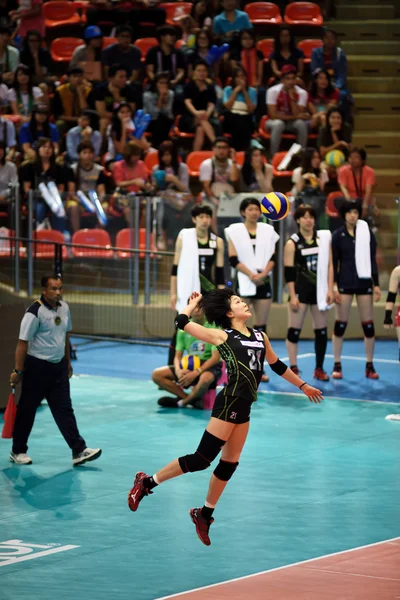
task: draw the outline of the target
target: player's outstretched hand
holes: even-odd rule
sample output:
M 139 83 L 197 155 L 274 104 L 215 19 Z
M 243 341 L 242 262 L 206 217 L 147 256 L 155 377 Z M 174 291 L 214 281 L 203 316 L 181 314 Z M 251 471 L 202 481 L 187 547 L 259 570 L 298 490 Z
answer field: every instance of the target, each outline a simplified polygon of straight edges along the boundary
M 202 296 L 201 294 L 197 292 L 193 292 L 190 297 L 189 299 L 189 303 L 188 305 L 193 309 L 196 307 L 202 298 Z
M 307 384 L 306 385 L 302 387 L 302 392 L 307 396 L 310 401 L 310 402 L 319 403 L 323 400 L 323 395 L 321 391 L 321 390 Z

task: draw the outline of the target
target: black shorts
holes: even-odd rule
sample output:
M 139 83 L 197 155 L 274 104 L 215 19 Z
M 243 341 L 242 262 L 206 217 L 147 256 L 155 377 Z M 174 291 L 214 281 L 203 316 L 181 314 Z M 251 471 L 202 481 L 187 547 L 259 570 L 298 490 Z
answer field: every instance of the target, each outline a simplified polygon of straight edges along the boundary
M 224 394 L 224 389 L 216 397 L 211 416 L 218 419 L 235 424 L 240 424 L 248 422 L 250 419 L 250 415 L 252 402 L 249 401 L 242 398 L 229 396 Z
M 365 288 L 356 288 L 352 289 L 342 288 L 339 287 L 338 289 L 340 293 L 340 294 L 349 295 L 371 295 L 373 294 L 373 290 L 372 285 L 371 287 Z
M 220 378 L 222 374 L 222 361 L 219 362 L 219 363 L 210 369 L 204 372 L 209 372 L 213 374 L 214 378 L 214 380 L 210 386 L 209 389 L 215 389 Z M 175 371 L 175 367 L 173 365 L 169 365 L 169 367 L 173 375 L 175 382 L 178 382 Z M 198 381 L 199 381 L 200 375 L 192 382 L 190 387 L 193 386 L 197 385 Z
M 295 284 L 295 289 L 299 302 L 304 304 L 311 305 L 317 304 L 317 290 L 316 285 L 311 284 L 309 281 L 303 278 L 298 279 Z
M 264 284 L 259 286 L 257 286 L 255 295 L 250 297 L 248 296 L 243 296 L 243 298 L 248 298 L 249 300 L 262 299 L 271 299 L 272 294 L 271 290 L 271 286 L 269 282 L 268 281 Z M 237 294 L 241 295 L 239 289 Z

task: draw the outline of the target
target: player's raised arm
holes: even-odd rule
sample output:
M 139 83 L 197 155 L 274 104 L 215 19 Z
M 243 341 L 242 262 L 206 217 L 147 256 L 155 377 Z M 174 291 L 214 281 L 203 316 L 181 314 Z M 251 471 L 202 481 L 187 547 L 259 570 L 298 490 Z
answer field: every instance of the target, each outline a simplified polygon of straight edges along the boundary
M 181 329 L 200 340 L 217 346 L 225 342 L 227 338 L 227 334 L 222 330 L 203 327 L 203 326 L 189 321 L 192 312 L 202 299 L 202 295 L 194 291 L 190 297 L 188 305 L 185 307 L 177 317 L 175 321 L 176 326 Z
M 312 402 L 318 403 L 323 399 L 322 392 L 318 389 L 309 385 L 300 378 L 284 363 L 280 360 L 274 351 L 267 335 L 263 332 L 266 350 L 266 359 L 272 370 L 293 385 L 299 388 L 308 398 Z

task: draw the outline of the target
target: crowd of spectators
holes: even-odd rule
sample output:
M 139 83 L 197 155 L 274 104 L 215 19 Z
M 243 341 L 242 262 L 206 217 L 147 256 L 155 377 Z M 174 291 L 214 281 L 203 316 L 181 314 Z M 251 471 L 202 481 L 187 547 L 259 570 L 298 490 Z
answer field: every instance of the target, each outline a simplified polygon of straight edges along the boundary
M 74 232 L 82 226 L 82 211 L 75 198 L 76 191 L 97 190 L 110 217 L 121 218 L 121 227 L 129 223 L 129 209 L 117 200 L 127 192 L 159 194 L 166 200 L 158 215 L 160 249 L 173 245 L 175 236 L 169 234 L 167 222 L 200 197 L 217 211 L 219 201 L 218 188 L 225 193 L 273 191 L 274 185 L 272 158 L 282 148 L 287 134 L 292 134 L 303 151 L 293 175 L 292 198 L 301 197 L 309 185 L 317 188 L 323 213 L 325 188 L 329 180 L 334 181 L 345 197 L 362 198 L 366 213 L 373 204 L 374 171 L 366 165 L 366 151 L 352 147 L 351 95 L 347 85 L 347 60 L 333 29 L 323 28 L 322 45 L 313 49 L 310 67 L 306 68 L 304 53 L 297 45 L 292 28 L 285 25 L 277 30 L 272 52 L 264 54 L 247 12 L 236 9 L 236 0 L 222 0 L 221 7 L 212 0 L 195 0 L 190 15 L 180 14 L 178 2 L 174 25 L 166 24 L 166 13 L 158 1 L 143 0 L 114 3 L 101 0 L 91 0 L 81 45 L 75 48 L 65 74 L 53 63 L 49 49 L 51 42 L 46 35 L 42 0 L 19 0 L 2 18 L 0 25 L 0 187 L 0 201 L 3 210 L 7 202 L 6 185 L 18 176 L 24 195 L 43 181 L 55 181 L 65 201 L 69 221 L 61 223 L 52 216 L 51 227 Z M 188 153 L 207 149 L 214 153 L 200 165 L 199 186 L 193 186 L 185 162 Z M 152 25 L 159 42 L 143 53 L 136 42 L 142 34 L 140 25 L 144 20 Z M 327 152 L 340 149 L 348 162 L 337 172 L 324 161 Z M 135 134 L 135 115 L 139 108 L 151 116 L 146 134 L 138 138 Z M 114 23 L 115 42 L 104 47 L 104 21 Z M 36 223 L 40 227 L 49 212 L 40 197 L 36 202 Z M 228 44 L 226 52 L 216 60 L 209 59 L 213 44 Z M 239 166 L 237 160 L 237 151 L 246 154 Z M 150 161 L 149 156 L 158 150 L 158 159 Z M 260 126 L 267 135 L 259 136 Z

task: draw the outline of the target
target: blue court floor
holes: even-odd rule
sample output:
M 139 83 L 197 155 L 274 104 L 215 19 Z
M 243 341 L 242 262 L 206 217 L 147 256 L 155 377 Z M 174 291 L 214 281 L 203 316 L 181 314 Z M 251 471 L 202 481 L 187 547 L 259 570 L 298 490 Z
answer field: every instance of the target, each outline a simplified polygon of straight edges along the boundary
M 217 508 L 211 532 L 212 546 L 208 549 L 199 542 L 187 513 L 190 507 L 203 505 L 211 470 L 190 474 L 158 487 L 152 496 L 144 499 L 137 513 L 130 513 L 125 499 L 137 469 L 152 473 L 177 456 L 194 451 L 208 420 L 208 413 L 189 409 L 177 411 L 159 409 L 156 402 L 160 393 L 150 380 L 151 369 L 166 363 L 167 349 L 161 348 L 78 341 L 78 359 L 71 384 L 73 401 L 79 427 L 89 446 L 102 446 L 103 456 L 97 461 L 73 470 L 69 450 L 60 435 L 45 404 L 39 408 L 29 447 L 33 465 L 19 468 L 8 461 L 10 440 L 0 439 L 0 600 L 121 600 L 152 600 L 171 594 L 343 550 L 400 536 L 400 481 L 399 472 L 400 422 L 384 420 L 387 414 L 399 412 L 400 375 L 397 342 L 378 342 L 375 365 L 381 377 L 377 382 L 364 379 L 363 344 L 349 341 L 344 344 L 344 381 L 323 384 L 325 399 L 321 405 L 312 405 L 285 382 L 272 374 L 253 409 L 250 433 L 240 463 Z M 301 343 L 299 362 L 303 378 L 311 381 L 314 359 L 311 341 Z M 282 341 L 272 344 L 281 358 L 287 356 Z M 327 371 L 333 362 L 328 348 Z

